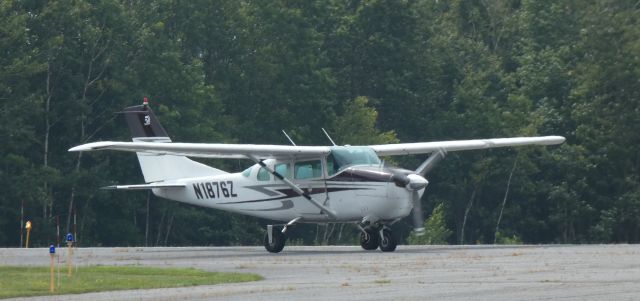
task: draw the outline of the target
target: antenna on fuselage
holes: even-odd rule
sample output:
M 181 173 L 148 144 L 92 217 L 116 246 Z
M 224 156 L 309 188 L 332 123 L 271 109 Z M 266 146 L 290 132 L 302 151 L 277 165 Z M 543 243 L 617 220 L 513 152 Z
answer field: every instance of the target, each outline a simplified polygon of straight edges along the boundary
M 297 146 L 287 133 L 283 130 L 285 129 L 282 130 L 283 133 L 293 146 Z
M 324 128 L 321 128 L 324 133 L 326 136 L 330 141 L 333 145 L 333 146 L 337 146 L 335 142 L 332 139 Z

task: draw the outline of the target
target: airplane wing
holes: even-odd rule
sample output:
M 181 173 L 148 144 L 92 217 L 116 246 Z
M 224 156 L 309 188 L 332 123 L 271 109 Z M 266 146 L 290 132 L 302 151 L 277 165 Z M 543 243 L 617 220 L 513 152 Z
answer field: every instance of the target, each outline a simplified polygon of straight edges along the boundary
M 123 151 L 151 153 L 161 155 L 173 155 L 212 158 L 236 158 L 285 159 L 301 157 L 309 157 L 326 155 L 331 151 L 329 146 L 300 146 L 278 145 L 232 144 L 186 143 L 146 142 L 122 142 L 104 141 L 89 143 L 71 148 L 70 151 L 118 150 Z M 431 153 L 440 150 L 448 152 L 455 151 L 529 145 L 552 145 L 564 143 L 565 138 L 561 136 L 545 136 L 543 137 L 526 137 L 462 140 L 427 142 L 374 145 L 369 146 L 380 156 L 389 156 Z
M 330 153 L 330 148 L 325 146 L 299 146 L 277 145 L 232 144 L 189 143 L 144 142 L 122 142 L 105 141 L 101 142 L 94 142 L 74 147 L 68 150 L 70 151 L 118 150 L 122 151 L 141 152 L 162 155 L 174 155 L 195 157 L 216 158 L 247 158 L 256 157 L 262 159 L 267 159 L 271 158 L 280 159 L 285 159 L 301 157 L 310 157 L 324 155 Z
M 380 156 L 384 156 L 405 155 L 431 153 L 439 150 L 443 150 L 447 152 L 455 151 L 481 149 L 515 146 L 532 145 L 552 145 L 564 143 L 565 138 L 561 136 L 544 136 L 542 137 L 526 137 L 504 138 L 465 140 L 443 141 L 431 142 L 409 143 L 374 145 L 369 146 Z
M 102 187 L 102 189 L 111 190 L 142 190 L 160 188 L 183 188 L 187 186 L 182 183 L 148 183 L 146 184 L 123 185 L 114 185 L 110 186 Z

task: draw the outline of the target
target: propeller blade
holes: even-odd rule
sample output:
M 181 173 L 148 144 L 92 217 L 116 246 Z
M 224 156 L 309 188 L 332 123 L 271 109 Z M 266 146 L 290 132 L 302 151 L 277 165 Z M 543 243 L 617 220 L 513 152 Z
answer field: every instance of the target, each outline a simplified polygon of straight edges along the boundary
M 416 236 L 420 236 L 424 235 L 425 231 L 424 225 L 424 221 L 421 203 L 421 198 L 417 190 L 414 190 L 412 195 L 413 205 L 413 217 L 414 229 Z
M 415 174 L 403 175 L 406 179 L 405 181 L 395 180 L 396 175 L 394 175 L 394 180 L 398 186 L 405 187 L 408 189 L 413 191 L 412 195 L 413 207 L 413 225 L 416 236 L 420 236 L 425 235 L 424 220 L 419 191 L 427 186 L 428 181 L 423 177 L 428 173 L 441 161 L 446 157 L 446 150 L 441 149 L 433 153 L 416 169 Z M 402 186 L 397 184 L 398 182 L 407 183 Z
M 400 171 L 395 171 L 390 179 L 399 187 L 402 187 L 411 192 L 413 207 L 413 224 L 415 233 L 417 236 L 421 236 L 425 234 L 423 213 L 421 203 L 421 196 L 420 191 L 426 188 L 429 182 L 421 175 L 407 171 L 402 172 Z M 431 159 L 432 163 L 435 159 Z

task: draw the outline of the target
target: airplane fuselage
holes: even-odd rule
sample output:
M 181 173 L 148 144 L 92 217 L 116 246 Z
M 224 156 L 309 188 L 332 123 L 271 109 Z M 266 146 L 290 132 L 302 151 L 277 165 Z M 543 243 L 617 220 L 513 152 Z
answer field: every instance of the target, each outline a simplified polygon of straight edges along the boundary
M 388 221 L 392 221 L 407 216 L 413 207 L 410 192 L 402 187 L 398 187 L 391 179 L 392 174 L 382 168 L 353 166 L 331 177 L 321 177 L 316 179 L 292 180 L 295 184 L 312 197 L 337 213 L 335 218 L 328 216 L 288 186 L 273 177 L 258 180 L 259 166 L 255 165 L 242 173 L 233 173 L 207 177 L 187 178 L 177 181 L 185 185 L 186 189 L 154 189 L 154 193 L 161 197 L 195 205 L 239 213 L 284 222 L 300 217 L 302 222 L 358 222 L 367 217 Z

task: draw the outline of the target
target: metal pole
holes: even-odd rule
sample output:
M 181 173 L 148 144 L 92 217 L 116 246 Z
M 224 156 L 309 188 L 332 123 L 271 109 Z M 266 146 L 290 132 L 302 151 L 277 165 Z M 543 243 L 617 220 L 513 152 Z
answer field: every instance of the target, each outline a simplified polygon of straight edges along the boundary
M 50 254 L 50 259 L 51 257 L 50 264 L 50 292 L 53 293 L 54 291 L 54 270 L 54 254 Z
M 59 248 L 60 246 L 60 228 L 59 219 L 59 215 L 56 215 L 56 239 L 57 237 L 56 244 L 57 242 L 56 247 Z
M 21 209 L 20 226 L 20 247 L 24 246 L 23 245 L 23 235 L 24 229 L 23 231 L 24 219 L 24 200 L 22 200 L 21 203 Z
M 67 261 L 68 275 L 70 278 L 72 275 L 72 265 L 73 249 L 72 242 L 69 242 L 68 245 L 68 257 Z
M 74 211 L 73 218 L 73 224 L 74 232 L 73 234 L 74 238 L 74 242 L 78 243 L 77 242 L 77 232 L 76 215 L 76 209 L 74 206 L 73 213 Z

